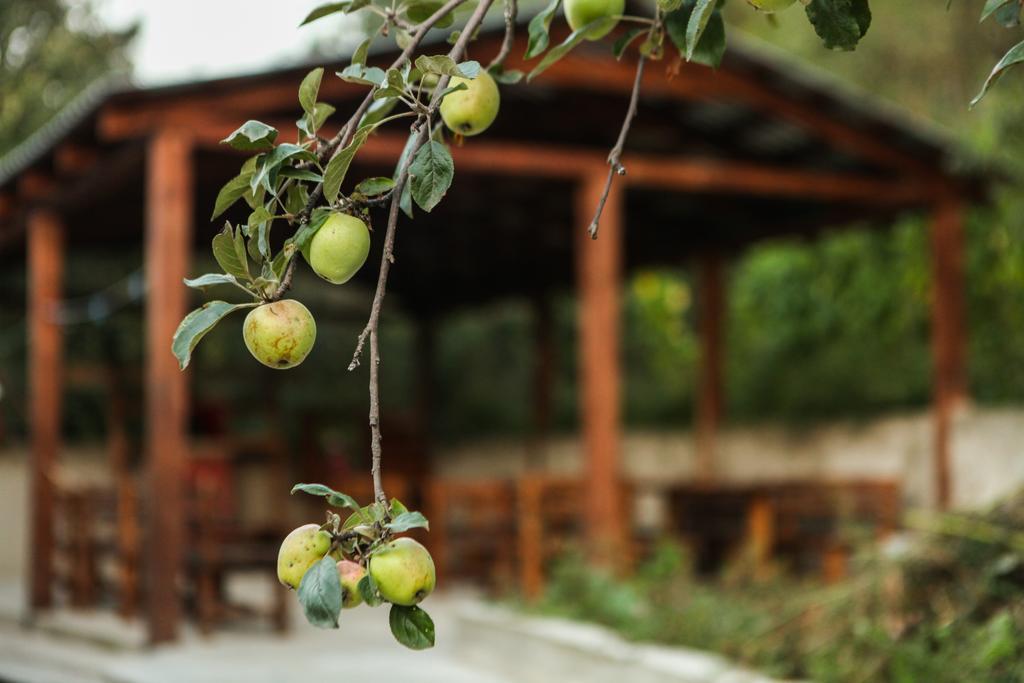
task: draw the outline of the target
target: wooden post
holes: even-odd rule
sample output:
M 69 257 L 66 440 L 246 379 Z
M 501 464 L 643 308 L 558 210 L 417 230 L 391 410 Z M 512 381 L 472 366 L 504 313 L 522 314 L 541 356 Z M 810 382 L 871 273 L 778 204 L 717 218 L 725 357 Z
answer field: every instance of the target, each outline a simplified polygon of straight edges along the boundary
M 30 386 L 31 474 L 31 525 L 28 574 L 30 582 L 29 604 L 32 609 L 49 607 L 52 603 L 55 486 L 55 468 L 60 441 L 62 365 L 62 331 L 56 320 L 56 306 L 60 297 L 64 255 L 64 228 L 58 215 L 50 209 L 36 209 L 29 214 L 27 230 L 28 268 L 28 363 Z
M 722 361 L 724 302 L 723 267 L 721 255 L 709 252 L 700 259 L 698 274 L 700 361 L 696 410 L 695 444 L 696 448 L 696 474 L 699 481 L 710 482 L 714 477 L 714 467 L 716 440 L 721 414 L 723 398 L 722 380 L 723 376 Z
M 552 307 L 549 297 L 543 293 L 539 293 L 532 298 L 534 355 L 532 398 L 532 421 L 529 441 L 527 445 L 527 469 L 532 471 L 541 469 L 544 465 L 546 444 L 552 423 L 553 399 L 555 376 L 555 340 Z
M 543 482 L 542 475 L 526 474 L 517 482 L 517 504 L 515 509 L 520 588 L 524 597 L 531 601 L 540 598 L 544 589 L 544 556 L 542 508 Z
M 770 571 L 770 565 L 775 543 L 775 513 L 774 504 L 769 495 L 763 494 L 755 494 L 749 504 L 747 512 L 747 529 L 748 541 L 754 564 L 755 576 L 759 579 L 766 579 Z
M 182 567 L 186 509 L 183 504 L 184 462 L 187 450 L 187 383 L 170 349 L 173 333 L 186 311 L 186 290 L 181 281 L 187 274 L 192 233 L 193 183 L 190 139 L 184 133 L 174 130 L 160 130 L 150 139 L 147 159 L 145 264 L 148 296 L 146 311 L 146 423 L 145 452 L 148 459 L 146 509 L 146 567 L 147 613 L 149 636 L 151 643 L 167 642 L 176 639 L 181 612 L 179 585 Z
M 953 194 L 937 203 L 934 207 L 931 228 L 933 267 L 933 280 L 932 302 L 933 306 L 934 406 L 935 433 L 934 460 L 936 503 L 940 509 L 948 509 L 953 499 L 951 438 L 952 422 L 955 411 L 967 398 L 965 317 L 964 306 L 964 259 L 963 230 L 964 208 L 962 200 Z
M 413 475 L 417 479 L 413 483 L 420 491 L 419 496 L 424 496 L 426 480 L 432 475 L 432 461 L 434 426 L 434 417 L 438 414 L 434 406 L 439 394 L 436 390 L 436 370 L 435 365 L 438 323 L 434 318 L 425 317 L 417 320 L 416 331 L 415 366 L 415 412 L 417 440 L 421 449 Z
M 619 463 L 621 434 L 619 333 L 623 227 L 623 182 L 613 183 L 603 214 L 598 238 L 592 241 L 586 231 L 604 187 L 606 171 L 602 168 L 584 176 L 577 193 L 575 220 L 579 298 L 579 346 L 581 394 L 580 408 L 586 484 L 586 521 L 590 546 L 597 560 L 610 561 L 623 550 L 623 513 L 621 504 Z

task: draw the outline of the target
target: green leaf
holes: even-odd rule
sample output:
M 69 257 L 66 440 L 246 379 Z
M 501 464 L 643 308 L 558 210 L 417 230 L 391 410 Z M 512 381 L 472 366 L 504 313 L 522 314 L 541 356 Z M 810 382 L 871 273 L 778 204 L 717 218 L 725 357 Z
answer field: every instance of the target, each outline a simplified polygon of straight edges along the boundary
M 1005 28 L 1013 28 L 1019 26 L 1021 22 L 1021 13 L 1022 9 L 1020 5 L 1016 4 L 1008 4 L 996 11 L 995 15 L 995 19 L 999 24 Z
M 342 591 L 336 561 L 328 554 L 307 570 L 300 582 L 297 595 L 307 619 L 311 625 L 321 628 L 338 628 L 338 618 L 342 605 Z
M 253 175 L 252 171 L 247 173 L 244 172 L 229 181 L 221 188 L 215 201 L 215 205 L 213 213 L 210 220 L 213 220 L 223 213 L 248 191 L 250 186 L 250 181 Z
M 392 605 L 389 615 L 389 624 L 393 635 L 398 642 L 413 650 L 422 650 L 432 648 L 435 642 L 434 624 L 428 613 L 416 606 Z
M 378 86 L 384 83 L 386 76 L 385 71 L 377 67 L 367 67 L 361 64 L 351 64 L 336 75 L 345 81 L 354 83 L 374 86 Z
M 307 115 L 312 115 L 316 102 L 319 89 L 324 71 L 323 67 L 318 67 L 309 72 L 302 81 L 299 88 L 298 97 L 300 104 Z
M 429 212 L 441 201 L 451 184 L 454 173 L 454 163 L 446 147 L 437 141 L 431 140 L 417 151 L 409 170 L 412 197 L 421 208 Z
M 812 0 L 806 8 L 807 15 L 817 34 L 823 41 L 826 48 L 850 51 L 854 49 L 870 27 L 871 15 L 868 0 Z
M 442 8 L 445 3 L 441 0 L 412 0 L 406 11 L 406 16 L 412 23 L 417 24 L 424 22 L 435 13 Z M 438 22 L 434 24 L 434 28 L 443 29 L 451 26 L 454 22 L 454 13 L 450 12 L 441 18 Z
M 396 165 L 393 177 L 397 185 L 398 176 L 406 161 L 415 146 L 416 141 L 419 133 L 411 132 L 401 153 Z M 411 191 L 411 182 L 405 182 L 403 186 L 399 205 L 401 209 L 409 218 L 413 218 L 413 211 Z
M 354 156 L 365 142 L 372 129 L 371 125 L 358 129 L 349 145 L 334 155 L 329 162 L 324 172 L 323 193 L 328 202 L 332 203 L 336 201 L 340 193 L 340 189 Z
M 552 0 L 549 4 L 530 20 L 528 27 L 528 43 L 524 59 L 531 59 L 542 53 L 548 47 L 550 26 L 561 0 Z
M 415 528 L 425 528 L 429 530 L 429 523 L 425 516 L 421 513 L 416 511 L 407 511 L 397 515 L 387 526 L 392 532 L 397 533 L 403 532 Z
M 362 127 L 377 124 L 389 115 L 394 109 L 397 104 L 397 100 L 392 99 L 375 101 L 369 108 L 361 120 L 359 126 Z
M 302 26 L 335 13 L 348 11 L 351 4 L 350 0 L 345 0 L 347 1 L 328 3 L 320 6 L 311 11 L 299 25 Z
M 203 289 L 210 286 L 221 284 L 238 284 L 237 279 L 233 275 L 218 273 L 205 274 L 193 279 L 183 279 L 184 284 L 189 287 L 199 289 Z
M 291 178 L 314 182 L 322 182 L 323 178 L 322 175 L 307 169 L 300 169 L 292 167 L 285 167 L 280 170 L 279 175 L 280 177 Z
M 1017 4 L 1018 0 L 986 0 L 979 21 L 979 23 L 983 22 L 997 11 L 1010 3 Z
M 674 11 L 680 8 L 685 0 L 657 0 L 656 4 L 663 13 L 666 13 Z
M 495 81 L 501 84 L 511 85 L 520 82 L 525 75 L 521 70 L 505 70 L 498 67 L 490 69 L 490 72 Z
M 227 315 L 238 309 L 255 307 L 256 303 L 234 304 L 222 301 L 211 301 L 192 311 L 182 320 L 172 338 L 172 352 L 178 360 L 180 369 L 184 370 L 189 364 L 192 352 L 205 334 Z
M 362 181 L 355 186 L 354 192 L 369 197 L 381 195 L 391 190 L 396 185 L 393 179 L 385 177 L 374 177 Z
M 300 251 L 304 250 L 314 235 L 326 221 L 331 211 L 322 207 L 318 207 L 314 212 L 309 222 L 302 225 L 288 242 Z
M 970 104 L 972 108 L 978 104 L 985 96 L 993 85 L 998 81 L 1007 70 L 1024 62 L 1024 41 L 1014 46 L 1008 51 L 994 68 L 986 80 L 979 94 L 974 98 Z
M 324 496 L 330 506 L 352 509 L 357 511 L 360 510 L 360 506 L 351 496 L 334 490 L 322 484 L 297 484 L 291 489 L 291 494 L 301 491 L 314 496 Z
M 213 255 L 224 272 L 232 275 L 241 280 L 251 281 L 251 275 L 249 269 L 244 240 L 240 231 L 232 230 L 230 224 L 226 224 L 222 231 L 213 238 L 212 245 Z
M 627 48 L 635 39 L 648 30 L 647 28 L 640 27 L 633 28 L 625 32 L 617 39 L 613 45 L 613 54 L 618 61 L 621 58 Z
M 297 128 L 308 137 L 314 137 L 316 133 L 336 110 L 332 105 L 318 101 L 314 106 L 312 114 L 306 114 L 296 122 Z
M 272 148 L 278 135 L 277 129 L 261 122 L 253 120 L 249 120 L 220 142 L 226 144 L 237 150 L 251 152 L 265 151 Z
M 408 512 L 407 507 L 400 501 L 396 498 L 392 498 L 390 502 L 390 514 L 393 519 L 404 513 Z
M 308 191 L 304 185 L 300 183 L 294 183 L 288 189 L 285 198 L 285 208 L 287 212 L 293 215 L 299 214 L 305 206 L 309 198 Z
M 357 587 L 364 601 L 368 606 L 373 607 L 378 606 L 384 602 L 380 595 L 376 585 L 372 577 L 368 573 L 360 579 Z
M 726 51 L 726 41 L 725 24 L 720 11 L 716 11 L 711 17 L 701 36 L 696 48 L 692 50 L 692 57 L 691 61 L 715 68 L 719 67 Z M 686 2 L 680 9 L 669 13 L 665 16 L 665 27 L 670 39 L 684 58 L 689 51 L 688 47 L 687 30 L 693 8 L 693 2 Z
M 481 67 L 479 63 L 471 60 L 457 64 L 449 57 L 445 55 L 430 56 L 422 55 L 415 60 L 415 67 L 422 72 L 471 79 L 475 78 L 479 73 Z
M 250 232 L 249 250 L 252 254 L 254 241 L 256 248 L 252 258 L 258 262 L 270 260 L 269 231 L 274 218 L 267 208 L 259 206 L 249 215 L 248 224 Z M 255 240 L 251 234 L 255 232 Z
M 376 35 L 367 38 L 361 43 L 353 53 L 351 64 L 358 65 L 365 65 L 368 57 L 369 49 Z
M 374 502 L 355 511 L 346 519 L 342 526 L 343 529 L 349 529 L 361 525 L 369 525 L 383 520 L 386 516 L 384 511 L 378 503 Z
M 531 81 L 552 65 L 561 59 L 585 39 L 590 32 L 598 32 L 617 21 L 614 17 L 601 17 L 572 32 L 562 43 L 548 51 L 538 65 L 527 75 L 527 80 Z
M 256 172 L 250 180 L 250 189 L 254 191 L 261 186 L 268 191 L 275 192 L 274 186 L 281 166 L 287 161 L 292 160 L 317 161 L 316 156 L 305 147 L 291 143 L 283 143 L 262 157 Z
M 692 60 L 694 53 L 701 38 L 716 8 L 717 0 L 696 0 L 687 25 L 686 36 L 686 41 L 687 47 L 685 56 L 688 61 Z

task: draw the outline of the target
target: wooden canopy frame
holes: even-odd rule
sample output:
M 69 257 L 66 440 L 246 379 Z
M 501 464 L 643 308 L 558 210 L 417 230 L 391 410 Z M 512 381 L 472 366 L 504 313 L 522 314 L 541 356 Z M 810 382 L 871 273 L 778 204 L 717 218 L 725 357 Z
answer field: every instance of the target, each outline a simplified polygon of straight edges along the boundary
M 755 115 L 799 129 L 825 151 L 853 160 L 844 169 L 723 157 L 690 156 L 683 149 L 657 153 L 628 149 L 623 161 L 629 172 L 612 186 L 597 242 L 585 234 L 607 171 L 603 139 L 586 146 L 484 136 L 452 149 L 459 173 L 554 179 L 574 186 L 571 209 L 578 295 L 582 433 L 585 455 L 589 530 L 594 546 L 613 554 L 625 536 L 619 491 L 621 444 L 620 296 L 627 229 L 627 194 L 636 189 L 673 193 L 779 198 L 855 207 L 883 217 L 907 210 L 930 212 L 933 268 L 934 410 L 935 503 L 945 508 L 951 501 L 951 422 L 956 406 L 966 398 L 963 239 L 964 211 L 976 193 L 972 183 L 942 171 L 945 151 L 914 136 L 885 118 L 858 111 L 851 124 L 829 113 L 849 103 L 811 86 L 781 88 L 778 74 L 753 56 L 731 57 L 720 71 L 685 64 L 674 77 L 654 68 L 645 73 L 638 126 L 643 127 L 647 102 L 662 102 L 667 111 L 695 102 L 737 102 Z M 195 233 L 196 154 L 213 150 L 245 118 L 259 118 L 285 131 L 296 117 L 287 115 L 303 68 L 252 77 L 148 91 L 132 91 L 108 97 L 5 180 L 0 172 L 0 251 L 25 236 L 28 257 L 32 510 L 30 603 L 35 610 L 51 605 L 53 476 L 59 453 L 62 336 L 51 310 L 60 297 L 65 243 L 72 237 L 98 177 L 125 180 L 144 158 L 146 305 L 146 530 L 153 542 L 147 545 L 148 623 L 152 642 L 172 641 L 177 635 L 181 608 L 176 586 L 183 560 L 182 471 L 187 451 L 188 373 L 179 373 L 168 343 L 188 304 L 184 286 Z M 696 423 L 698 476 L 705 483 L 714 480 L 715 435 L 721 421 L 725 292 L 723 251 L 704 249 L 690 256 L 699 262 L 701 366 Z M 548 70 L 535 85 L 570 101 L 580 93 L 616 96 L 624 105 L 633 80 L 633 65 L 582 48 Z M 360 163 L 392 164 L 404 146 L 404 136 L 384 132 L 372 137 L 359 154 Z M 362 89 L 335 79 L 326 79 L 320 98 L 342 104 L 359 95 Z M 481 55 L 501 36 L 483 35 Z M 541 383 L 552 375 L 549 366 L 536 373 Z M 526 42 L 520 38 L 512 54 L 523 54 Z

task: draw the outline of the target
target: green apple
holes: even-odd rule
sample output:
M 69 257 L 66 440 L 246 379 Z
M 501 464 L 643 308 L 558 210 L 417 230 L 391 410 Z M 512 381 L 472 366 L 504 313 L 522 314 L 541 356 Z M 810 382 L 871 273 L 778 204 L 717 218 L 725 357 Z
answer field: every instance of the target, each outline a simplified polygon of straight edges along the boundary
M 277 575 L 280 582 L 293 589 L 297 589 L 307 570 L 326 555 L 331 545 L 331 535 L 325 531 L 321 530 L 318 524 L 308 524 L 296 528 L 287 535 L 281 545 L 278 556 L 277 565 Z
M 348 560 L 342 560 L 337 563 L 337 567 L 342 590 L 343 599 L 342 604 L 343 608 L 352 608 L 357 606 L 362 603 L 362 596 L 358 588 L 359 581 L 365 576 L 366 572 L 364 568 L 358 563 Z
M 601 18 L 621 16 L 624 12 L 625 6 L 625 0 L 565 0 L 564 7 L 564 13 L 569 26 L 575 31 Z M 599 40 L 609 33 L 619 22 L 615 21 L 593 28 L 584 37 L 589 40 Z
M 448 93 L 441 102 L 440 113 L 444 122 L 449 129 L 464 136 L 473 136 L 484 132 L 493 122 L 497 116 L 500 104 L 500 94 L 497 84 L 488 72 L 481 70 L 475 79 L 467 79 L 459 77 L 452 77 L 448 86 L 466 85 L 465 89 Z
M 408 606 L 417 604 L 429 595 L 435 587 L 436 579 L 434 563 L 428 551 L 424 546 L 413 539 L 402 537 L 391 541 L 375 551 L 369 560 L 369 573 L 375 583 L 382 598 L 394 604 Z
M 747 0 L 750 5 L 763 12 L 769 13 L 776 12 L 786 9 L 792 5 L 795 4 L 796 0 Z
M 304 360 L 314 345 L 316 334 L 316 324 L 310 311 L 300 302 L 293 300 L 283 300 L 262 305 L 250 311 L 243 324 L 243 336 L 246 347 L 259 362 L 274 369 L 285 369 L 297 366 Z
M 334 284 L 342 284 L 351 279 L 366 261 L 370 248 L 370 235 L 366 224 L 360 218 L 339 212 L 331 214 L 315 234 L 303 251 L 303 255 L 315 273 L 325 280 Z

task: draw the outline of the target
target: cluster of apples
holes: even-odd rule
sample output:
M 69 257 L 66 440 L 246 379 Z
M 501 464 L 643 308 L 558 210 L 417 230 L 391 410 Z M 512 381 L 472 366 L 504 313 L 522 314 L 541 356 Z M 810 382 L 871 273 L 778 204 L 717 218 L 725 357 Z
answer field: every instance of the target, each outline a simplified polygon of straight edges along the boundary
M 434 563 L 427 549 L 414 539 L 406 537 L 395 538 L 375 548 L 364 564 L 345 558 L 337 548 L 332 549 L 333 536 L 316 524 L 308 524 L 295 529 L 287 535 L 280 547 L 277 564 L 278 579 L 285 586 L 297 590 L 308 570 L 330 553 L 333 560 L 337 560 L 338 579 L 342 593 L 342 608 L 352 608 L 361 604 L 364 598 L 358 584 L 369 574 L 378 595 L 385 601 L 400 606 L 416 606 L 434 590 L 436 579 Z
M 309 309 L 297 300 L 289 299 L 264 304 L 249 312 L 243 326 L 243 339 L 249 351 L 260 363 L 275 369 L 287 369 L 299 365 L 311 351 L 316 337 L 316 323 Z M 342 284 L 349 281 L 365 263 L 370 250 L 370 235 L 366 223 L 358 217 L 340 212 L 332 212 L 301 253 L 317 276 L 333 284 Z

